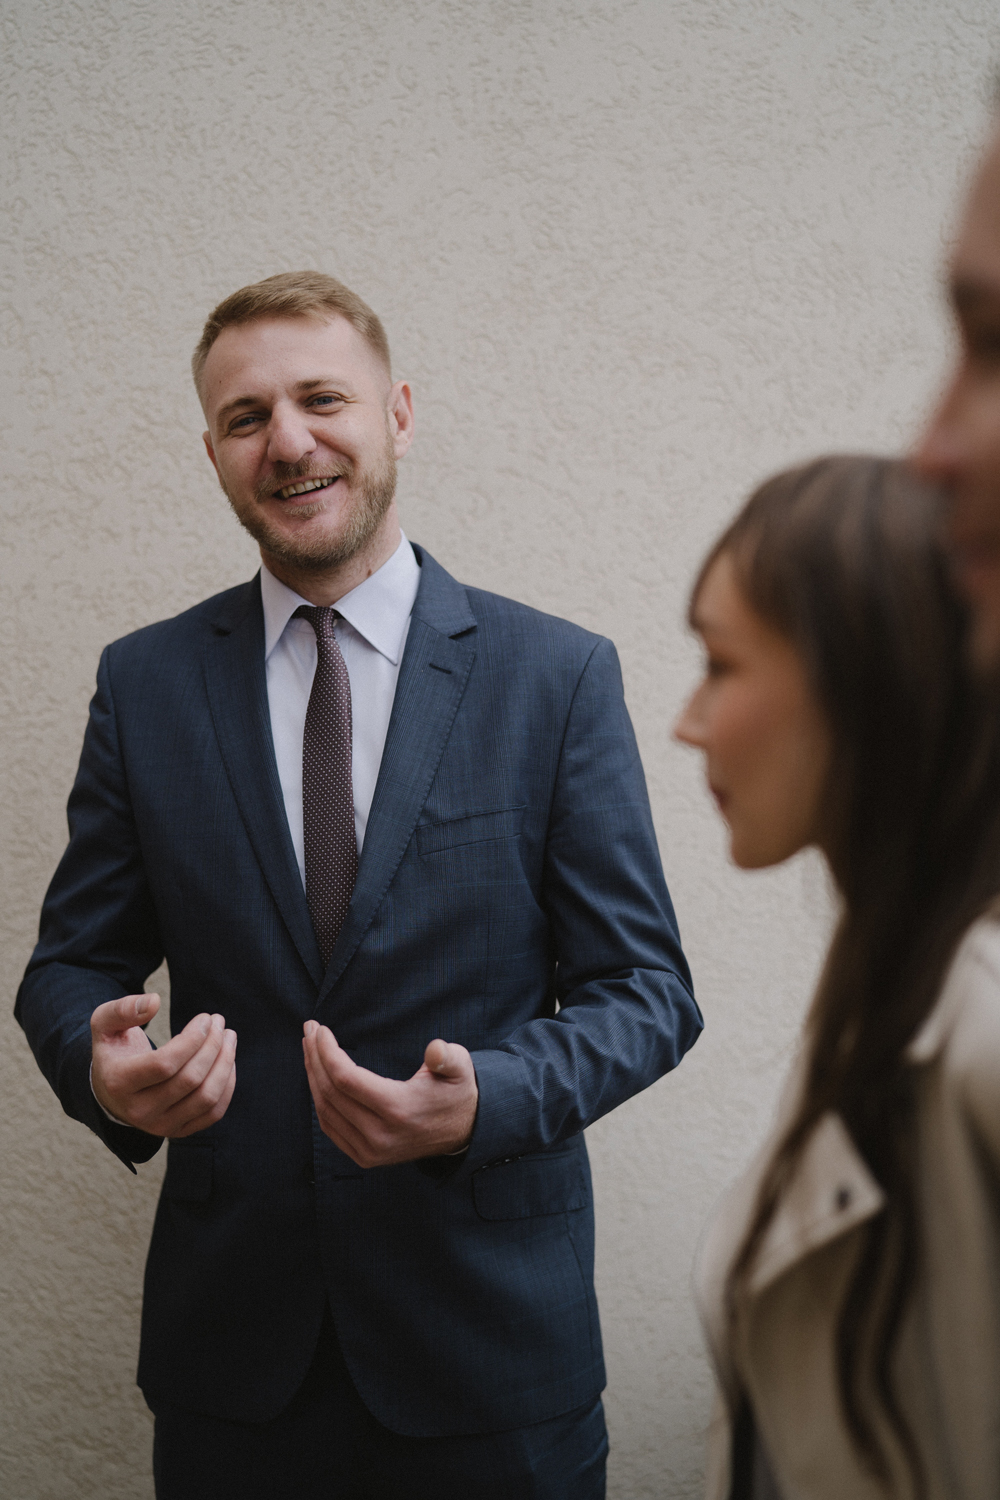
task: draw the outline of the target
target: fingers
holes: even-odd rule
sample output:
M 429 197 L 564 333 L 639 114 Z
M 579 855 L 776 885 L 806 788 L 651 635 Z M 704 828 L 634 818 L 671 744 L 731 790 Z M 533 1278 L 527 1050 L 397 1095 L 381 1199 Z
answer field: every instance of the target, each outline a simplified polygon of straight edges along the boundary
M 470 1055 L 467 1049 L 459 1044 L 447 1043 L 439 1038 L 429 1043 L 425 1051 L 424 1066 L 435 1076 L 442 1079 L 466 1081 L 473 1069 Z
M 91 1018 L 92 1036 L 95 1040 L 99 1037 L 123 1032 L 134 1027 L 146 1025 L 159 1010 L 160 996 L 153 994 L 138 994 L 123 997 L 100 1005 L 93 1012 Z
M 329 1029 L 309 1020 L 304 1027 L 304 1057 L 310 1087 L 320 1125 L 331 1140 L 363 1168 L 416 1159 L 421 1156 L 461 1150 L 467 1144 L 475 1122 L 478 1094 L 472 1057 L 465 1047 L 438 1039 L 428 1045 L 422 1067 L 407 1081 L 385 1079 L 358 1065 L 340 1048 Z
M 192 1023 L 163 1047 L 154 1052 L 146 1062 L 143 1071 L 152 1076 L 149 1088 L 157 1090 L 157 1101 L 161 1108 L 168 1108 L 201 1088 L 210 1075 L 225 1047 L 226 1033 L 224 1018 L 216 1014 L 205 1018 L 197 1018 L 199 1024 Z
M 377 1113 L 341 1092 L 337 1079 L 350 1078 L 352 1070 L 363 1073 L 337 1045 L 333 1034 L 311 1022 L 306 1024 L 303 1042 L 305 1064 L 311 1092 L 320 1126 L 336 1146 L 362 1167 L 378 1165 L 385 1160 L 386 1132 L 385 1122 Z
M 237 1037 L 235 1031 L 227 1029 L 223 1034 L 223 1041 L 215 1061 L 199 1087 L 168 1111 L 165 1117 L 165 1133 L 172 1138 L 180 1138 L 204 1129 L 222 1118 L 229 1106 L 236 1084 L 236 1061 Z
M 134 1004 L 110 1003 L 94 1028 L 92 1083 L 99 1100 L 113 1115 L 135 1127 L 156 1135 L 183 1135 L 205 1128 L 225 1113 L 235 1086 L 236 1033 L 226 1029 L 223 1016 L 202 1014 L 192 1019 L 184 1029 L 159 1049 L 153 1049 L 145 1036 L 135 1030 L 135 1019 L 122 1031 L 120 1022 L 136 1012 Z M 120 1005 L 116 1016 L 109 1013 L 115 1004 Z M 125 997 L 130 1003 L 144 997 Z
M 100 1055 L 102 1075 L 112 1087 L 135 1093 L 163 1086 L 162 1100 L 167 1107 L 199 1084 L 207 1074 L 222 1044 L 224 1021 L 222 1015 L 194 1017 L 183 1030 L 157 1050 L 148 1046 L 139 1051 L 105 1051 L 95 1039 L 95 1062 Z
M 337 1097 L 344 1101 L 352 1101 L 369 1112 L 378 1115 L 392 1113 L 397 1105 L 400 1086 L 399 1081 L 384 1078 L 356 1064 L 339 1046 L 329 1028 L 312 1021 L 305 1023 L 307 1055 L 311 1042 L 314 1065 L 323 1072 L 336 1090 Z
M 336 1100 L 326 1096 L 317 1084 L 314 1073 L 309 1078 L 311 1092 L 320 1126 L 329 1139 L 359 1165 L 366 1166 L 375 1164 L 369 1155 L 371 1146 L 370 1134 L 344 1115 L 338 1107 Z
M 363 1127 L 377 1121 L 380 1113 L 363 1100 L 354 1097 L 350 1086 L 359 1087 L 355 1075 L 359 1074 L 380 1084 L 392 1086 L 391 1081 L 380 1079 L 357 1066 L 339 1047 L 328 1028 L 316 1028 L 315 1023 L 309 1023 L 315 1028 L 304 1037 L 304 1053 L 311 1090 L 318 1109 L 321 1103 L 354 1124 Z

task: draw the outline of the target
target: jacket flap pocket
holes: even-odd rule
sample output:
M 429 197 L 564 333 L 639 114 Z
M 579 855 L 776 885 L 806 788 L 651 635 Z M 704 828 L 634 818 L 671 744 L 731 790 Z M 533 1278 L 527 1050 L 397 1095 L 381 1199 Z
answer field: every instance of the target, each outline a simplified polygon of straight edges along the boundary
M 186 1142 L 171 1141 L 168 1145 L 168 1158 L 163 1190 L 166 1196 L 174 1200 L 194 1202 L 208 1200 L 212 1190 L 214 1146 L 211 1142 Z
M 589 1197 L 578 1149 L 551 1154 L 541 1154 L 521 1157 L 498 1165 L 485 1167 L 476 1172 L 472 1179 L 474 1202 L 479 1216 L 488 1220 L 506 1220 L 558 1214 L 587 1207 Z
M 490 812 L 475 813 L 438 823 L 418 825 L 416 829 L 417 846 L 420 856 L 469 844 L 515 837 L 520 833 L 524 810 L 523 806 Z

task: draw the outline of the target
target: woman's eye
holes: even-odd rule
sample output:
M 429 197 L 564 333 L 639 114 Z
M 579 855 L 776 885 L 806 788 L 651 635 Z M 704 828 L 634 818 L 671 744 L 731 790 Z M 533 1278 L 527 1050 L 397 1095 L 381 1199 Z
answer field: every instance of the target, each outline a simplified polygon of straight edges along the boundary
M 1000 363 L 1000 326 L 984 325 L 965 329 L 965 343 L 971 357 L 984 363 Z

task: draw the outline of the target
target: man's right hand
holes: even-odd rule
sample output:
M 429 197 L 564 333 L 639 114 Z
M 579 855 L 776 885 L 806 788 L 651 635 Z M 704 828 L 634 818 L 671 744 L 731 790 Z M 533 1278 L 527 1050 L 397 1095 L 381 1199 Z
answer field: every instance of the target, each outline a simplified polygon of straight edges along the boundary
M 222 1015 L 199 1015 L 162 1047 L 154 1049 L 142 1029 L 159 1010 L 159 996 L 144 994 L 124 997 L 101 1005 L 92 1013 L 92 1088 L 99 1103 L 118 1120 L 155 1136 L 179 1138 L 204 1129 L 225 1115 L 235 1086 L 236 1032 L 226 1029 Z

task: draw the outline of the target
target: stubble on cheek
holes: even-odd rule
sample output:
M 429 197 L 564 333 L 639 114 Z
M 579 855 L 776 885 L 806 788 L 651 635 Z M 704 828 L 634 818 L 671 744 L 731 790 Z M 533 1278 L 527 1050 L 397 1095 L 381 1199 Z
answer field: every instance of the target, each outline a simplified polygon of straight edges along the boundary
M 329 510 L 331 503 L 343 508 L 340 524 L 311 535 L 301 535 L 297 526 L 292 531 L 280 525 L 267 507 L 285 503 L 275 499 L 276 490 L 311 477 L 326 477 L 338 471 L 332 468 L 319 469 L 306 463 L 289 467 L 289 472 L 275 474 L 255 488 L 252 500 L 237 500 L 220 474 L 220 482 L 236 518 L 266 554 L 289 566 L 317 572 L 344 564 L 356 556 L 375 535 L 393 499 L 396 487 L 396 460 L 389 434 L 380 462 L 360 472 L 356 465 L 341 463 L 336 485 L 320 493 L 316 503 L 295 506 L 294 521 L 305 523 Z

